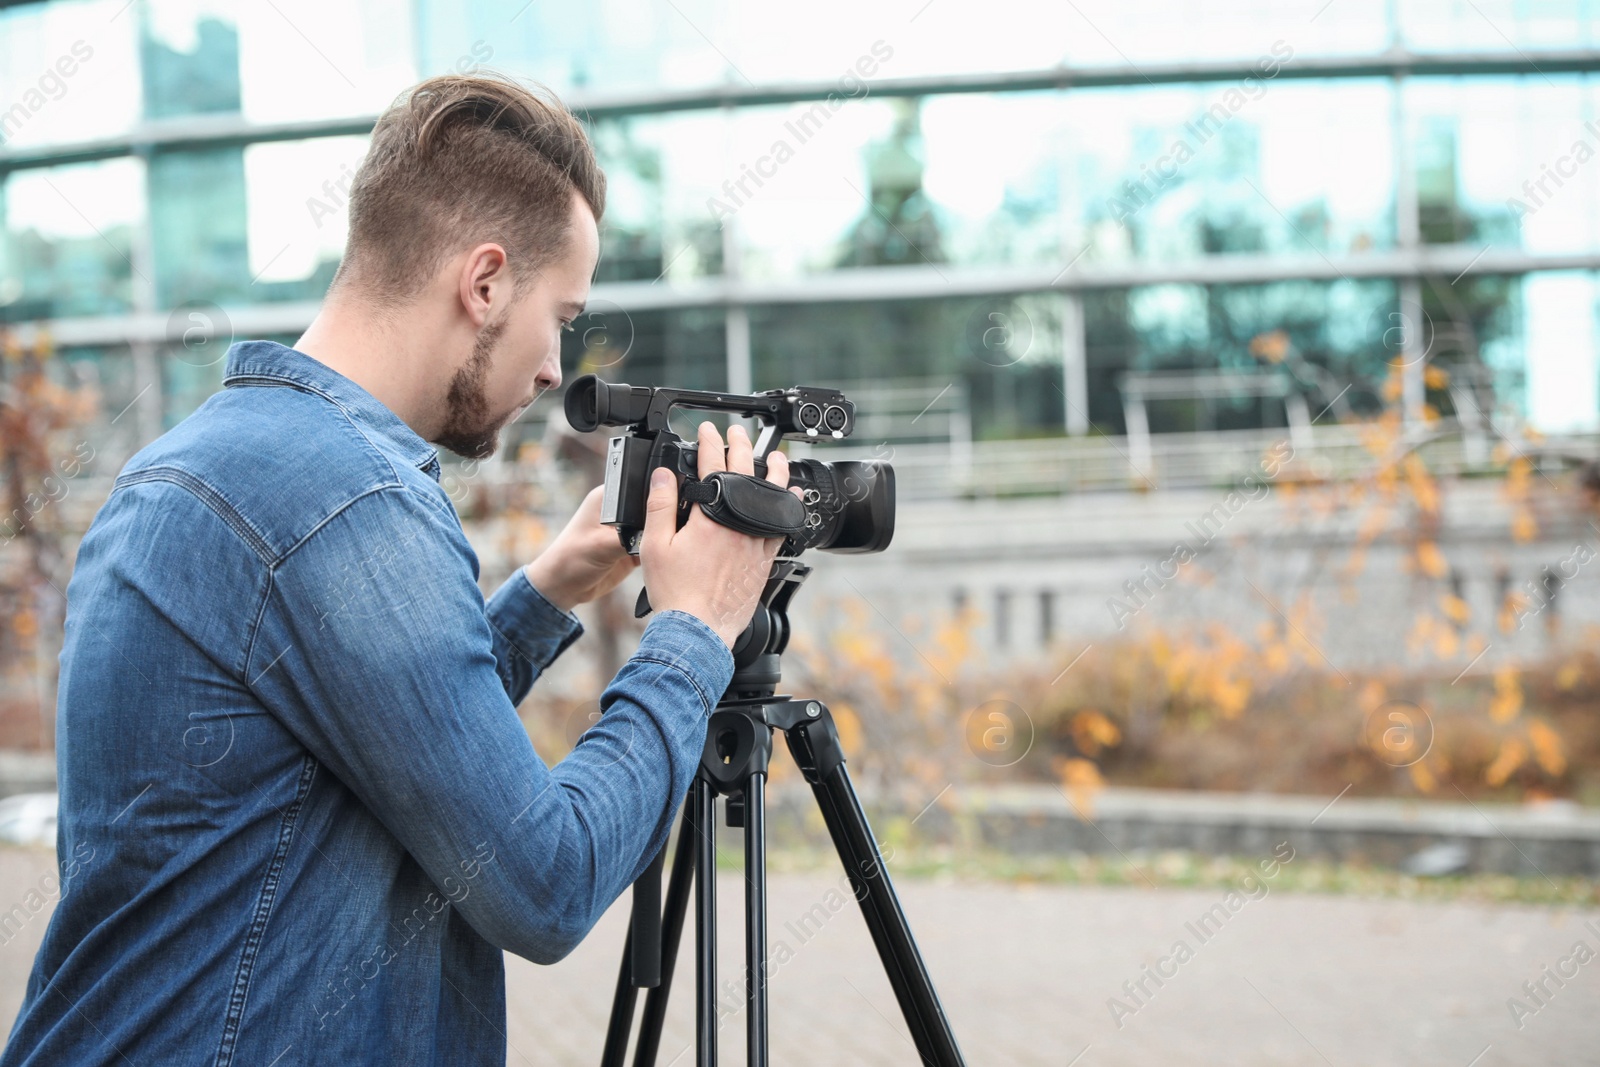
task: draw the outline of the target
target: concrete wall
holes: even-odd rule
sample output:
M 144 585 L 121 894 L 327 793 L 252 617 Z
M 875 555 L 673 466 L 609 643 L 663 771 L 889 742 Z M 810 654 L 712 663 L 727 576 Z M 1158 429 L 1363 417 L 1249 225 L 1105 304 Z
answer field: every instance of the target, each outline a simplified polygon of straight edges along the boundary
M 1406 664 L 1405 639 L 1420 611 L 1437 611 L 1440 598 L 1455 589 L 1472 611 L 1467 632 L 1482 632 L 1491 644 L 1475 671 L 1507 655 L 1536 655 L 1552 641 L 1545 621 L 1559 619 L 1563 634 L 1600 621 L 1600 536 L 1577 500 L 1549 494 L 1537 510 L 1538 536 L 1524 544 L 1511 537 L 1512 513 L 1496 480 L 1444 483 L 1436 542 L 1450 569 L 1444 578 L 1428 577 L 1415 566 L 1415 531 L 1404 513 L 1391 514 L 1358 575 L 1345 581 L 1339 575 L 1356 547 L 1367 509 L 1337 508 L 1317 515 L 1305 492 L 1264 494 L 1227 513 L 1224 492 L 1194 489 L 1082 495 L 1044 499 L 912 503 L 901 508 L 891 549 L 877 556 L 808 555 L 816 570 L 801 601 L 861 593 L 888 619 L 950 611 L 961 595 L 984 614 L 978 636 L 993 658 L 1038 657 L 1053 640 L 1065 652 L 1148 624 L 1168 628 L 1217 618 L 1246 633 L 1304 592 L 1313 595 L 1322 624 L 1309 638 L 1340 668 Z M 1564 564 L 1570 576 L 1549 611 L 1532 610 L 1516 633 L 1502 635 L 1494 622 L 1507 589 L 1537 585 L 1543 567 Z M 1181 541 L 1198 553 L 1163 585 L 1154 580 Z M 1045 633 L 1041 600 L 1050 597 L 1053 634 Z M 1131 596 L 1127 582 L 1143 584 Z

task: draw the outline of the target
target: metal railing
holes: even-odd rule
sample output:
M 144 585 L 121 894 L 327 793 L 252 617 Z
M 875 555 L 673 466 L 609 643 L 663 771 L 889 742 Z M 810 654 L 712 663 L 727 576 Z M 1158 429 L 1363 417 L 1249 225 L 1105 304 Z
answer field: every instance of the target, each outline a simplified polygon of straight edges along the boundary
M 908 444 L 876 449 L 853 446 L 813 448 L 808 454 L 827 459 L 887 459 L 895 469 L 898 496 L 904 500 L 975 499 L 1088 492 L 1230 486 L 1254 472 L 1261 477 L 1263 461 L 1272 454 L 1282 465 L 1274 480 L 1340 481 L 1363 477 L 1414 448 L 1437 478 L 1499 471 L 1491 439 L 1453 420 L 1440 420 L 1418 429 L 1414 434 L 1374 447 L 1372 426 L 1338 424 L 1312 427 L 1284 453 L 1280 446 L 1291 441 L 1288 428 L 1151 434 L 1147 462 L 1136 460 L 1127 437 L 1107 436 L 978 442 L 965 451 L 943 446 Z M 1516 436 L 1510 444 L 1516 454 L 1560 457 L 1563 462 L 1600 458 L 1600 431 L 1550 437 L 1535 445 Z
M 1431 423 L 1414 437 L 1389 440 L 1375 450 L 1370 424 L 1318 425 L 1311 430 L 1309 443 L 1296 441 L 1287 455 L 1281 446 L 1290 439 L 1287 428 L 1152 435 L 1149 465 L 1135 467 L 1128 438 L 1117 436 L 916 444 L 791 445 L 790 453 L 824 459 L 886 460 L 894 466 L 898 499 L 906 502 L 1064 495 L 1087 492 L 1120 492 L 1238 486 L 1247 475 L 1263 476 L 1262 463 L 1269 455 L 1282 464 L 1273 482 L 1340 481 L 1365 477 L 1414 448 L 1436 478 L 1501 472 L 1506 455 L 1524 455 L 1547 465 L 1568 466 L 1586 460 L 1600 461 L 1600 430 L 1554 436 L 1533 443 L 1520 437 L 1502 437 L 1510 446 L 1497 454 L 1492 441 L 1451 419 Z M 510 461 L 484 463 L 466 474 L 447 455 L 446 484 L 488 494 L 490 510 L 511 502 L 537 474 L 528 465 Z M 110 489 L 113 474 L 102 472 L 73 479 L 68 496 L 60 504 L 69 529 L 84 530 Z

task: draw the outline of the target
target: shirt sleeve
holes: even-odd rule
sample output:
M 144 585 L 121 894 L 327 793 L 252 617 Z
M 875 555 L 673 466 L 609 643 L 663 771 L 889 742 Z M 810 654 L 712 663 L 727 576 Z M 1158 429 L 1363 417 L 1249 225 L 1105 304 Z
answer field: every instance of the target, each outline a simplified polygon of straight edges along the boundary
M 715 631 L 691 614 L 667 610 L 652 617 L 634 654 L 601 695 L 602 716 L 553 769 L 540 760 L 514 710 L 512 694 L 571 639 L 525 625 L 546 610 L 517 588 L 499 591 L 487 607 L 476 583 L 476 560 L 454 516 L 410 489 L 385 489 L 365 496 L 331 519 L 277 568 L 247 659 L 247 675 L 262 701 L 392 832 L 473 927 L 492 944 L 537 962 L 553 962 L 567 954 L 665 843 L 672 818 L 698 766 L 710 713 L 733 675 L 733 656 Z
M 513 705 L 519 705 L 539 675 L 584 632 L 576 615 L 556 608 L 530 582 L 524 568 L 519 567 L 487 601 L 486 610 L 501 681 Z

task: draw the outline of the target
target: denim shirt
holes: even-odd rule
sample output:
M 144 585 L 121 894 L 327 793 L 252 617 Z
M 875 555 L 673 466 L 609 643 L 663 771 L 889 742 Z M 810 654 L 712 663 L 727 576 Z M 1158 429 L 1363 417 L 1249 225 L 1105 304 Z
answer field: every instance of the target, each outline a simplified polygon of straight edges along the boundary
M 475 556 L 439 480 L 438 453 L 362 387 L 303 354 L 273 342 L 243 342 L 230 349 L 223 390 L 128 462 L 82 543 L 70 585 L 58 704 L 60 902 L 48 926 L 0 1067 L 20 1065 L 503 1065 L 506 1053 L 503 949 L 543 964 L 565 957 L 661 847 L 699 761 L 709 714 L 732 677 L 733 657 L 716 633 L 692 614 L 668 610 L 652 616 L 632 657 L 600 696 L 603 715 L 553 769 L 539 759 L 515 710 L 537 677 L 582 631 L 577 619 L 546 602 L 520 569 L 484 602 Z

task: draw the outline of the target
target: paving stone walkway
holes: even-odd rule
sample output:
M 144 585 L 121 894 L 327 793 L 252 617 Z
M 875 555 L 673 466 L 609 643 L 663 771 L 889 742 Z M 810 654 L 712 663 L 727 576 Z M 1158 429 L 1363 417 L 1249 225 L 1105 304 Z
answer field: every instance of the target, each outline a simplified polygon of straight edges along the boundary
M 1426 903 L 1269 892 L 1228 898 L 1225 890 L 1058 887 L 905 881 L 901 894 L 970 1065 L 1064 1066 L 1173 1065 L 1352 1067 L 1484 1067 L 1595 1064 L 1600 1044 L 1600 955 L 1581 966 L 1572 959 L 1577 942 L 1600 954 L 1600 913 L 1540 907 Z M 776 1065 L 915 1065 L 917 1059 L 860 917 L 835 876 L 812 873 L 774 875 L 770 887 L 771 952 L 781 963 L 772 981 L 771 1061 Z M 570 958 L 549 969 L 508 959 L 509 1064 L 525 1067 L 597 1064 L 627 916 L 624 899 Z M 0 1018 L 8 1029 L 48 915 L 41 909 L 0 945 Z M 736 1002 L 742 974 L 741 876 L 731 873 L 720 880 L 723 972 Z M 51 869 L 52 853 L 0 847 L 0 913 L 19 901 Z M 691 1065 L 692 973 L 678 973 L 661 1064 Z M 721 1063 L 743 1063 L 743 1015 L 732 1014 L 724 1027 Z M 1536 1004 L 1522 986 L 1543 981 L 1548 993 Z M 1559 987 L 1543 975 L 1576 969 Z M 1514 997 L 1527 1009 L 1515 1020 L 1507 1002 Z

